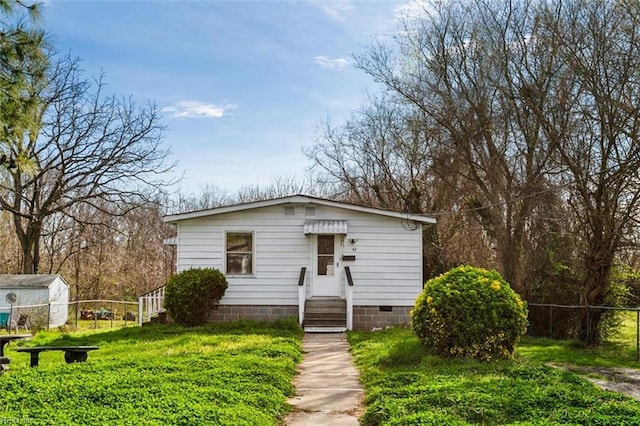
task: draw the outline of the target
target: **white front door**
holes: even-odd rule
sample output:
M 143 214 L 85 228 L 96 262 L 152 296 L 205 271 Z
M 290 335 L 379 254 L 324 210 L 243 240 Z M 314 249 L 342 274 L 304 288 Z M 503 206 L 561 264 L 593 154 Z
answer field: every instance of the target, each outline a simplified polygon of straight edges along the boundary
M 341 239 L 336 235 L 314 235 L 314 272 L 312 288 L 312 296 L 327 296 L 340 297 L 340 271 Z

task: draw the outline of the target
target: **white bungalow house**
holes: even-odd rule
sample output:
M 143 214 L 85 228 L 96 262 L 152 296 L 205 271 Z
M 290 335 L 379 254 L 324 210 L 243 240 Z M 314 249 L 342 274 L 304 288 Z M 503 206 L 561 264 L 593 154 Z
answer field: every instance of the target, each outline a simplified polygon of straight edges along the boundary
M 177 272 L 192 268 L 216 267 L 226 275 L 229 285 L 211 321 L 229 321 L 241 318 L 267 320 L 296 316 L 306 329 L 368 329 L 409 321 L 409 312 L 422 288 L 422 227 L 435 224 L 435 218 L 391 211 L 300 195 L 165 216 L 164 221 L 177 227 Z

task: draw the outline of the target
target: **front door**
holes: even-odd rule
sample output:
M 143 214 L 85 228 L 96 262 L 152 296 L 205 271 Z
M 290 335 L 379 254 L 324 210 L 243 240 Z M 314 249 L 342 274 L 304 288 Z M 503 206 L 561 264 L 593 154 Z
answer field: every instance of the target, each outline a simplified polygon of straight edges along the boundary
M 340 264 L 339 262 L 341 249 L 340 244 L 340 239 L 335 235 L 316 235 L 315 241 L 314 260 L 314 273 L 312 291 L 313 296 L 327 296 L 340 297 L 340 275 L 339 271 Z

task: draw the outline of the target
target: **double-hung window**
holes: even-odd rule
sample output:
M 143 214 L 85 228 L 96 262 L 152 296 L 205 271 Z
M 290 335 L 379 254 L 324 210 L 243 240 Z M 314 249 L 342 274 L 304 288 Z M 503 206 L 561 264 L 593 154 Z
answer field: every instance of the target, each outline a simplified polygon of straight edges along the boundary
M 254 236 L 252 232 L 226 232 L 226 274 L 231 275 L 253 275 L 254 245 Z

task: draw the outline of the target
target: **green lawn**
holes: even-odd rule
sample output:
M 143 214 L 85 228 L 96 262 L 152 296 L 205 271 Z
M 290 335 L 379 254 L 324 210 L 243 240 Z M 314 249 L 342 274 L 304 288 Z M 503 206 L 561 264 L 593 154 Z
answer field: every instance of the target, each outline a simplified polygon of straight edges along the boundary
M 609 337 L 609 341 L 596 348 L 585 349 L 579 342 L 526 337 L 521 342 L 519 353 L 530 359 L 542 362 L 560 364 L 571 364 L 581 366 L 614 367 L 621 366 L 635 368 L 640 368 L 640 362 L 636 361 L 636 312 L 625 312 L 620 314 L 621 322 L 615 334 Z
M 62 352 L 45 352 L 40 355 L 40 367 L 29 369 L 29 355 L 15 352 L 16 344 L 11 342 L 5 353 L 13 359 L 10 371 L 0 377 L 0 393 L 5 401 L 0 407 L 0 421 L 41 425 L 113 424 L 118 425 L 280 425 L 288 409 L 286 399 L 295 392 L 292 384 L 296 363 L 302 359 L 301 332 L 295 321 L 271 325 L 245 322 L 189 328 L 167 325 L 90 331 L 68 334 L 42 332 L 24 345 L 98 345 L 101 349 L 90 353 L 87 363 L 65 364 Z M 529 338 L 522 339 L 517 360 L 488 363 L 440 358 L 427 352 L 408 329 L 397 328 L 376 332 L 350 332 L 348 336 L 366 391 L 366 411 L 362 419 L 365 425 L 405 425 L 526 424 L 640 425 L 640 403 L 620 394 L 602 391 L 576 374 L 553 368 L 548 363 L 606 366 L 637 366 L 634 357 L 635 342 L 625 335 L 618 341 L 595 350 L 585 350 L 575 343 Z
M 136 321 L 110 320 L 78 320 L 77 327 L 76 326 L 75 321 L 71 320 L 68 324 L 63 327 L 63 330 L 70 331 L 86 331 L 100 329 L 112 329 L 126 327 L 138 327 L 139 325 L 137 319 Z
M 10 371 L 0 376 L 0 393 L 4 401 L 0 406 L 0 420 L 26 424 L 49 425 L 105 424 L 118 425 L 276 425 L 281 423 L 288 409 L 286 399 L 295 392 L 292 384 L 296 363 L 301 360 L 301 332 L 295 322 L 284 322 L 273 325 L 250 323 L 240 323 L 187 328 L 166 324 L 137 328 L 131 327 L 63 335 L 55 332 L 41 333 L 24 345 L 97 345 L 101 349 L 90 352 L 87 363 L 65 364 L 62 351 L 41 352 L 39 368 L 29 369 L 29 355 L 15 352 L 16 344 L 10 343 L 5 352 L 12 360 Z
M 80 332 L 98 330 L 114 330 L 126 327 L 132 327 L 137 328 L 139 325 L 137 321 L 109 320 L 100 320 L 96 321 L 92 320 L 78 320 L 77 327 L 75 321 L 71 320 L 68 323 L 60 327 L 52 327 L 50 331 L 57 333 L 65 333 Z M 10 334 L 23 333 L 29 332 L 30 333 L 41 331 L 46 331 L 46 326 L 39 329 L 32 327 L 28 332 L 23 329 L 16 331 L 12 329 Z M 9 334 L 6 329 L 0 329 L 0 335 Z
M 584 365 L 615 365 L 615 355 L 593 351 L 586 352 L 576 345 L 535 339 L 525 339 L 516 360 L 485 363 L 468 360 L 445 359 L 428 353 L 408 329 L 397 328 L 376 332 L 351 332 L 348 336 L 356 362 L 361 371 L 366 394 L 366 411 L 362 420 L 365 425 L 460 425 L 473 424 L 494 425 L 507 424 L 530 425 L 636 425 L 640 424 L 640 403 L 624 395 L 602 391 L 577 375 L 545 365 L 545 361 L 556 361 L 557 355 L 565 361 L 579 358 Z

